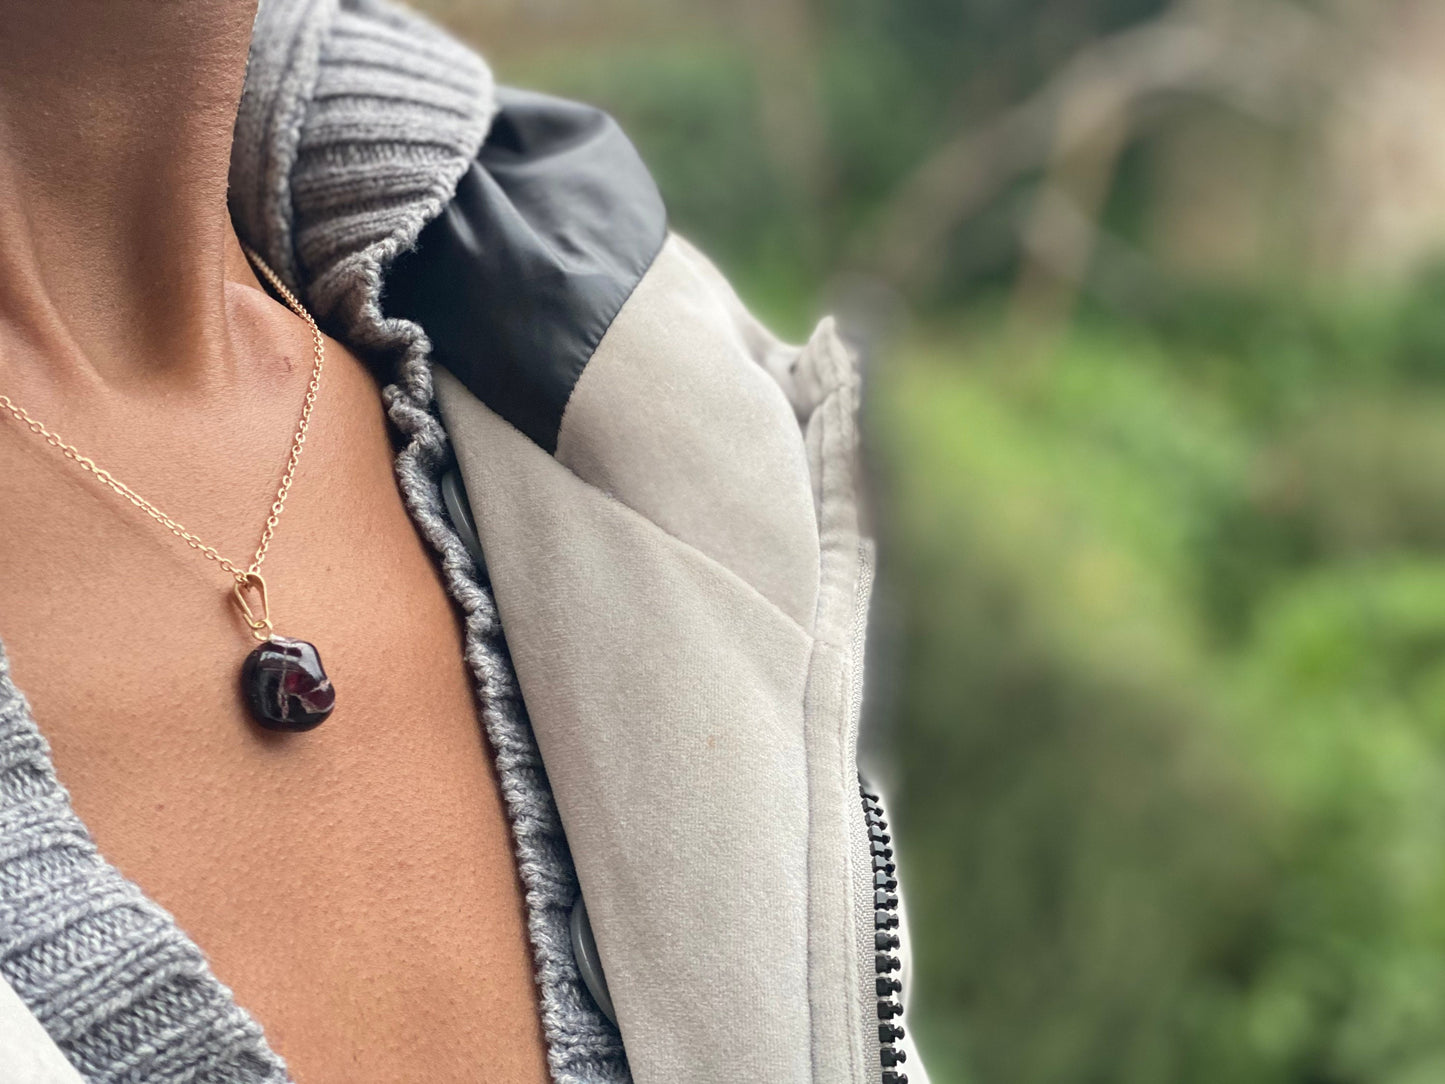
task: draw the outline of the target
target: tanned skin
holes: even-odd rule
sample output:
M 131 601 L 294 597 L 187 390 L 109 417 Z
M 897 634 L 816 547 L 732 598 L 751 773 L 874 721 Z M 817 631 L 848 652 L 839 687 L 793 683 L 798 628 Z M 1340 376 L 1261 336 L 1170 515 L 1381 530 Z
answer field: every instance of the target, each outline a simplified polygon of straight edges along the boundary
M 399 497 L 377 380 L 338 343 L 328 340 L 326 373 L 298 476 L 264 567 L 279 632 L 315 641 L 339 694 L 335 714 L 316 732 L 269 735 L 250 722 L 238 691 L 239 664 L 253 645 L 231 606 L 227 576 L 9 420 L 0 420 L 0 633 L 74 806 L 105 856 L 176 917 L 303 1084 L 542 1084 L 548 1077 L 511 838 L 463 655 L 459 618 Z M 225 204 L 229 151 L 255 0 L 0 0 L 0 389 L 233 560 L 248 563 L 281 473 L 312 362 L 305 324 L 262 290 L 239 248 Z

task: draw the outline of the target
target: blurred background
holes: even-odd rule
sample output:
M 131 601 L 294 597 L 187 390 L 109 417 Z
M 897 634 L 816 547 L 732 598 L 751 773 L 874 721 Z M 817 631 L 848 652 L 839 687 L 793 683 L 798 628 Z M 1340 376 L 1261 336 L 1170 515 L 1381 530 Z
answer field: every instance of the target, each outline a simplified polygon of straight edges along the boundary
M 503 80 L 602 104 L 623 123 L 656 174 L 677 227 L 719 261 L 746 301 L 781 334 L 800 340 L 823 311 L 839 311 L 870 357 L 866 419 L 884 553 L 875 647 L 873 762 L 892 792 L 917 959 L 912 1021 L 936 1084 L 1437 1084 L 1445 1079 L 1445 260 L 1445 4 L 1413 0 L 425 0 L 419 6 L 482 48 Z

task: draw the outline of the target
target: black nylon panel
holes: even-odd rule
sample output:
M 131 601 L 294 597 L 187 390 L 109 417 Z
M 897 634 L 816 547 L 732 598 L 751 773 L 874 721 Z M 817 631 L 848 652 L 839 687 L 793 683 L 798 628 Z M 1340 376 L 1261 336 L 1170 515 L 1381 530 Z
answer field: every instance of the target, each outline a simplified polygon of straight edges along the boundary
M 661 247 L 666 233 L 666 212 L 655 184 L 630 141 L 608 115 L 592 107 L 530 92 L 504 88 L 498 94 L 500 109 L 485 143 L 444 212 L 421 232 L 416 249 L 399 257 L 387 272 L 382 303 L 387 314 L 419 322 L 433 344 L 435 356 L 487 405 L 552 454 L 566 402 L 599 341 Z

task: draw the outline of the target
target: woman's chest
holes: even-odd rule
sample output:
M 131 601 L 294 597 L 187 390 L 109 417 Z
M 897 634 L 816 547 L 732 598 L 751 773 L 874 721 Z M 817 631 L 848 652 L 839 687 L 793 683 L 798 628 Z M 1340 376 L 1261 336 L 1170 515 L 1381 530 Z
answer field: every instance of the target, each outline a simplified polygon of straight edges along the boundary
M 313 439 L 266 566 L 278 632 L 314 641 L 337 691 L 336 710 L 319 729 L 305 734 L 273 735 L 255 727 L 239 694 L 240 663 L 253 644 L 226 603 L 226 576 L 104 490 L 54 484 L 26 490 L 14 474 L 3 497 L 17 513 L 0 521 L 0 636 L 72 801 L 105 857 L 171 913 L 263 1028 L 299 1083 L 478 1080 L 480 1064 L 507 1082 L 547 1079 L 530 956 L 510 834 L 477 711 L 456 616 L 395 489 L 386 437 L 367 385 L 342 371 L 332 388 L 333 415 Z M 220 501 L 212 518 L 262 518 L 265 507 L 228 510 Z

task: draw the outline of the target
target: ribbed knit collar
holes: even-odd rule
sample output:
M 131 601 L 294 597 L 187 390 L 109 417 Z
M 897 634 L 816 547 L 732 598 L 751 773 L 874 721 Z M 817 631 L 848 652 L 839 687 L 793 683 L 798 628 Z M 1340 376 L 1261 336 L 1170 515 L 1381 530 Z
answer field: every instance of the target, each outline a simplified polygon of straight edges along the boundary
M 355 299 L 357 261 L 384 266 L 444 207 L 483 142 L 495 110 L 492 75 L 475 53 L 414 15 L 375 0 L 262 0 L 257 15 L 245 88 L 236 125 L 230 173 L 230 206 L 236 228 L 324 320 L 344 319 L 341 308 Z

